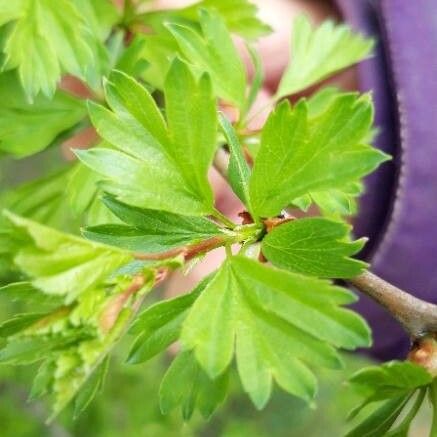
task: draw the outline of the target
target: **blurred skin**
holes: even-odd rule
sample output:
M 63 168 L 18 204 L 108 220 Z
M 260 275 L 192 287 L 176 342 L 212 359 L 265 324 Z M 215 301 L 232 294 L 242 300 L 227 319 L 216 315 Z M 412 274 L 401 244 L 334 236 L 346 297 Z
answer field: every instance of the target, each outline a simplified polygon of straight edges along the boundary
M 282 74 L 289 61 L 290 55 L 290 38 L 293 18 L 300 13 L 306 13 L 316 25 L 328 18 L 340 19 L 339 14 L 329 1 L 325 0 L 251 0 L 259 7 L 259 17 L 273 28 L 272 34 L 261 39 L 256 45 L 262 59 L 265 76 L 265 83 L 252 110 L 253 115 L 261 109 L 266 109 L 251 121 L 249 128 L 254 129 L 261 128 L 271 108 L 265 107 L 276 90 L 278 84 Z M 169 281 L 167 294 L 171 296 L 190 289 L 203 277 L 215 269 L 223 259 L 225 255 L 223 249 L 217 249 L 209 254 L 199 263 L 191 269 L 189 274 L 175 273 Z M 217 208 L 239 224 L 241 220 L 237 214 L 243 210 L 242 205 L 224 180 L 213 168 L 210 174 L 210 180 L 215 191 Z M 63 146 L 63 151 L 67 159 L 72 159 L 70 148 L 85 147 L 95 141 L 96 135 L 91 128 L 70 139 Z M 357 89 L 356 71 L 352 69 L 347 69 L 326 82 L 346 90 L 352 90 Z M 154 9 L 168 9 L 184 7 L 196 2 L 196 0 L 157 0 L 150 5 Z M 65 78 L 62 82 L 61 87 L 86 98 L 91 96 L 88 89 L 71 78 Z M 241 41 L 236 37 L 236 43 L 247 66 L 249 77 L 252 73 L 252 67 L 250 63 L 248 54 Z M 113 0 L 118 6 L 122 6 L 124 0 Z M 304 96 L 315 89 L 305 91 Z

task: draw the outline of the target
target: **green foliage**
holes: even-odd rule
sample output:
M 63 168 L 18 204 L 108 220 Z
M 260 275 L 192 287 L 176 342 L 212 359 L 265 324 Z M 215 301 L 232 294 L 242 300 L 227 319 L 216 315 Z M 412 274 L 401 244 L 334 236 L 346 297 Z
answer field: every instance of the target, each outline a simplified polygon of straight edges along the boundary
M 267 217 L 277 214 L 296 199 L 314 191 L 342 188 L 371 172 L 380 164 L 388 159 L 387 155 L 365 144 L 371 128 L 373 117 L 372 103 L 368 95 L 359 97 L 355 94 L 339 94 L 321 115 L 314 118 L 309 117 L 307 103 L 303 99 L 292 109 L 286 100 L 271 114 L 262 131 L 261 146 L 255 160 L 250 186 L 252 207 L 258 215 Z
M 150 25 L 157 31 L 161 30 L 166 19 L 174 22 L 178 22 L 195 27 L 199 10 L 206 9 L 212 10 L 220 15 L 231 32 L 239 34 L 244 37 L 249 38 L 257 38 L 270 33 L 271 29 L 256 16 L 257 12 L 257 7 L 248 0 L 202 0 L 187 7 L 169 11 L 148 12 L 142 15 L 141 19 L 145 24 Z
M 290 221 L 275 228 L 263 239 L 262 250 L 267 259 L 277 266 L 295 272 L 318 277 L 337 278 L 343 278 L 354 277 L 361 273 L 367 264 L 361 261 L 351 259 L 350 256 L 355 254 L 363 247 L 365 240 L 361 239 L 351 243 L 347 237 L 350 227 L 346 224 L 321 218 L 308 218 Z
M 235 352 L 239 374 L 244 388 L 258 408 L 262 408 L 270 397 L 273 378 L 284 390 L 309 401 L 315 395 L 316 381 L 307 364 L 331 367 L 338 367 L 340 363 L 335 347 L 352 349 L 370 344 L 369 329 L 360 317 L 338 306 L 355 300 L 351 294 L 322 281 L 266 267 L 244 257 L 238 256 L 227 260 L 192 307 L 182 329 L 181 341 L 186 348 L 193 349 L 199 362 L 211 378 L 216 378 L 228 368 Z M 314 326 L 314 319 L 318 320 L 318 327 Z
M 190 308 L 210 281 L 208 277 L 202 281 L 198 285 L 192 292 L 169 300 L 159 302 L 151 306 L 139 315 L 132 325 L 129 332 L 132 334 L 139 334 L 136 339 L 129 354 L 128 361 L 132 364 L 143 362 L 148 360 L 157 354 L 165 350 L 179 338 L 182 324 L 186 317 Z
M 4 50 L 6 57 L 6 68 L 17 68 L 22 85 L 29 100 L 33 99 L 40 91 L 48 97 L 53 95 L 58 81 L 61 77 L 61 73 L 66 72 L 85 78 L 86 74 L 86 69 L 91 67 L 93 62 L 93 51 L 90 42 L 90 36 L 85 25 L 84 19 L 72 2 L 65 0 L 20 0 L 9 5 L 0 7 L 0 23 L 4 24 L 12 21 L 12 28 L 4 45 Z
M 291 52 L 292 60 L 285 72 L 278 87 L 277 97 L 280 98 L 303 90 L 336 72 L 352 65 L 368 56 L 373 48 L 373 41 L 353 33 L 347 25 L 335 25 L 330 21 L 326 21 L 319 28 L 314 29 L 307 18 L 303 16 L 299 16 L 294 20 Z
M 220 123 L 228 144 L 230 151 L 230 158 L 227 171 L 228 180 L 233 190 L 244 204 L 250 209 L 249 180 L 251 171 L 247 162 L 244 157 L 243 151 L 236 133 L 231 124 L 224 115 L 220 114 Z
M 407 436 L 412 421 L 423 403 L 427 389 L 433 381 L 432 376 L 423 368 L 408 362 L 398 362 L 394 361 L 380 366 L 374 366 L 362 369 L 352 376 L 350 380 L 365 396 L 364 401 L 350 413 L 350 418 L 354 418 L 365 408 L 370 404 L 378 402 L 378 406 L 371 414 L 355 426 L 347 435 L 348 437 L 375 436 L 385 435 L 389 436 Z M 392 429 L 399 416 L 407 410 L 400 422 Z
M 131 259 L 131 255 L 127 252 L 83 240 L 75 236 L 65 234 L 39 224 L 30 220 L 8 213 L 7 216 L 18 229 L 23 230 L 30 239 L 29 244 L 23 245 L 18 251 L 14 259 L 18 267 L 25 273 L 32 278 L 31 284 L 45 293 L 60 296 L 64 296 L 66 305 L 70 303 L 79 295 L 92 289 L 120 266 L 127 263 Z
M 245 67 L 233 43 L 225 24 L 220 17 L 205 10 L 201 10 L 199 19 L 202 31 L 201 35 L 193 29 L 177 24 L 169 24 L 168 28 L 176 40 L 182 53 L 193 67 L 194 71 L 200 72 L 204 71 L 208 72 L 217 95 L 240 108 L 244 106 L 246 81 Z
M 51 100 L 43 96 L 39 96 L 34 99 L 33 104 L 29 104 L 17 81 L 14 73 L 9 72 L 0 74 L 0 97 L 2 104 L 0 111 L 0 150 L 21 157 L 26 156 L 44 149 L 56 139 L 58 135 L 70 129 L 86 116 L 86 107 L 81 101 L 60 91 L 56 92 Z
M 294 402 L 312 404 L 317 388 L 316 374 L 343 366 L 339 352 L 371 345 L 370 331 L 363 318 L 344 306 L 354 303 L 354 295 L 329 280 L 358 276 L 367 265 L 353 258 L 365 240 L 351 241 L 343 216 L 354 213 L 364 177 L 389 157 L 369 145 L 373 136 L 373 107 L 370 95 L 361 96 L 328 88 L 294 104 L 284 101 L 273 110 L 261 132 L 247 132 L 248 114 L 263 85 L 262 61 L 253 46 L 247 45 L 256 74 L 250 80 L 231 36 L 234 32 L 251 41 L 269 30 L 256 16 L 256 8 L 248 0 L 202 0 L 184 9 L 148 12 L 146 2 L 126 2 L 121 12 L 108 0 L 19 0 L 0 4 L 1 43 L 6 71 L 0 74 L 0 150 L 20 158 L 57 147 L 61 141 L 89 126 L 88 116 L 99 137 L 88 150 L 76 150 L 80 162 L 5 191 L 0 197 L 1 205 L 9 210 L 1 220 L 0 243 L 0 277 L 9 276 L 0 293 L 11 304 L 11 314 L 0 325 L 0 363 L 17 365 L 38 363 L 30 398 L 50 397 L 53 417 L 74 399 L 74 416 L 82 415 L 103 386 L 112 349 L 127 331 L 135 337 L 127 357 L 128 364 L 153 363 L 153 358 L 172 347 L 173 358 L 159 389 L 161 412 L 168 413 L 180 406 L 185 421 L 197 410 L 207 419 L 232 391 L 233 360 L 243 388 L 257 408 L 264 408 L 273 393 L 273 382 L 296 398 Z M 285 73 L 275 96 L 276 100 L 299 91 L 368 56 L 372 42 L 330 22 L 313 31 L 307 20 L 299 17 L 294 26 L 293 61 Z M 353 378 L 354 384 L 366 384 L 369 394 L 357 413 L 370 402 L 384 402 L 382 409 L 368 415 L 350 435 L 389 431 L 401 411 L 415 401 L 399 427 L 404 434 L 421 403 L 431 381 L 427 372 L 405 363 L 364 370 Z M 223 245 L 226 249 L 226 261 L 188 293 L 166 300 L 156 298 L 140 312 L 148 293 L 171 272 Z M 241 201 L 245 224 L 236 224 L 217 210 L 208 175 L 218 149 L 229 156 L 227 175 L 229 185 Z M 85 82 L 92 90 L 87 112 L 82 101 L 56 88 L 62 76 L 68 73 Z M 290 205 L 306 210 L 314 202 L 326 218 L 306 218 L 280 223 L 282 210 Z M 236 117 L 230 120 L 218 110 L 231 106 Z M 139 24 L 149 26 L 149 34 L 141 34 Z
M 223 234 L 215 224 L 203 217 L 192 217 L 153 210 L 135 208 L 121 203 L 110 197 L 106 197 L 103 202 L 112 212 L 126 224 L 111 224 L 88 227 L 83 231 L 83 235 L 88 239 L 113 245 L 124 249 L 148 253 L 161 252 L 188 244 L 193 244 L 202 240 Z
M 114 72 L 106 86 L 106 95 L 112 111 L 94 104 L 90 105 L 90 112 L 93 123 L 101 136 L 117 149 L 104 147 L 76 152 L 81 161 L 101 175 L 107 180 L 103 186 L 105 190 L 124 202 L 135 206 L 174 212 L 182 212 L 187 215 L 199 215 L 211 213 L 213 209 L 213 199 L 212 192 L 207 180 L 207 170 L 212 161 L 215 150 L 216 122 L 216 114 L 208 78 L 204 75 L 199 82 L 195 80 L 185 65 L 176 59 L 168 75 L 175 81 L 168 80 L 165 91 L 167 110 L 167 124 L 152 97 L 145 88 L 133 79 L 121 73 Z M 183 157 L 180 147 L 184 146 Z
M 194 356 L 191 352 L 181 352 L 174 359 L 163 378 L 161 383 L 159 395 L 160 399 L 160 407 L 163 414 L 167 414 L 176 407 L 180 406 L 184 420 L 190 420 L 195 408 L 199 410 L 203 417 L 209 418 L 215 410 L 224 400 L 227 393 L 229 374 L 225 373 L 214 380 L 210 379 L 197 362 Z

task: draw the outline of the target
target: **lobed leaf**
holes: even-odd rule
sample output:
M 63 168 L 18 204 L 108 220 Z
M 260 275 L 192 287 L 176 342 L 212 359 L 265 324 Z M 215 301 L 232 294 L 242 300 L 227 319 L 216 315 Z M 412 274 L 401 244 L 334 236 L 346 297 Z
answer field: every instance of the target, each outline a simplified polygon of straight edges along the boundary
M 271 268 L 241 256 L 235 256 L 226 261 L 193 305 L 183 325 L 181 337 L 182 344 L 188 349 L 193 349 L 197 359 L 210 378 L 215 379 L 229 367 L 235 352 L 239 372 L 244 388 L 258 408 L 263 407 L 269 398 L 273 378 L 285 390 L 308 401 L 313 397 L 316 389 L 316 381 L 307 364 L 336 368 L 341 364 L 334 347 L 342 347 L 351 349 L 369 344 L 369 329 L 359 316 L 338 306 L 353 301 L 350 293 L 319 280 Z
M 284 74 L 279 85 L 276 97 L 280 98 L 301 91 L 335 73 L 360 61 L 369 56 L 374 44 L 373 40 L 354 33 L 346 24 L 336 25 L 331 21 L 326 21 L 316 29 L 312 27 L 308 19 L 304 16 L 298 16 L 293 23 L 293 28 L 291 52 L 291 61 Z
M 198 285 L 192 292 L 175 298 L 159 302 L 146 309 L 136 319 L 130 328 L 129 333 L 134 334 L 139 334 L 134 343 L 129 353 L 128 362 L 134 364 L 146 361 L 166 349 L 180 337 L 181 326 L 187 315 L 189 309 L 205 288 L 210 280 L 210 276 L 201 281 Z
M 84 19 L 72 1 L 64 0 L 22 0 L 15 5 L 14 14 L 10 11 L 11 6 L 4 6 L 7 2 L 2 2 L 0 9 L 0 23 L 12 22 L 12 29 L 4 45 L 4 50 L 6 57 L 6 68 L 17 68 L 21 83 L 30 102 L 40 91 L 49 98 L 53 95 L 62 73 L 69 73 L 85 79 L 87 72 L 87 68 L 92 68 L 93 61 L 92 35 L 87 27 Z
M 305 218 L 287 222 L 274 228 L 262 241 L 262 250 L 267 259 L 277 266 L 297 273 L 326 278 L 347 278 L 357 276 L 366 268 L 367 264 L 361 261 L 350 258 L 350 256 L 356 254 L 363 246 L 366 240 L 362 239 L 352 242 L 347 238 L 351 227 L 343 223 L 321 218 Z
M 214 411 L 224 400 L 227 394 L 228 380 L 228 372 L 213 380 L 208 377 L 198 364 L 193 354 L 187 350 L 179 353 L 172 362 L 162 380 L 159 392 L 161 413 L 166 414 L 178 406 L 181 406 L 183 416 L 184 420 L 189 420 L 197 407 L 204 418 L 209 418 Z
M 270 116 L 263 129 L 260 148 L 256 157 L 250 183 L 250 192 L 253 210 L 259 215 L 267 217 L 279 214 L 281 210 L 295 200 L 312 192 L 331 189 L 340 189 L 358 180 L 375 169 L 378 165 L 387 160 L 388 155 L 364 144 L 371 128 L 373 117 L 372 104 L 368 96 L 359 97 L 354 94 L 342 94 L 337 96 L 323 113 L 313 119 L 309 117 L 306 101 L 302 100 L 292 109 L 287 101 L 280 104 Z
M 28 235 L 30 242 L 19 249 L 14 260 L 17 266 L 25 273 L 32 278 L 30 282 L 32 286 L 48 294 L 63 297 L 66 304 L 70 303 L 79 295 L 93 288 L 100 283 L 107 279 L 109 275 L 119 267 L 131 260 L 131 254 L 118 249 L 90 242 L 75 236 L 62 233 L 33 221 L 7 212 L 6 216 L 16 228 L 20 229 Z
M 208 80 L 205 76 L 196 83 L 187 67 L 179 61 L 175 61 L 169 74 L 177 80 L 178 87 L 169 81 L 165 92 L 168 126 L 148 91 L 133 79 L 119 72 L 114 72 L 106 86 L 106 95 L 112 111 L 94 104 L 90 106 L 90 114 L 94 125 L 101 136 L 117 149 L 110 149 L 106 147 L 76 152 L 82 162 L 105 178 L 103 189 L 125 203 L 135 206 L 172 212 L 182 212 L 187 215 L 203 215 L 211 213 L 213 209 L 213 199 L 212 192 L 207 180 L 207 171 L 211 163 L 215 150 L 216 121 L 215 104 L 210 93 Z
M 210 76 L 215 92 L 218 96 L 240 108 L 244 107 L 246 86 L 246 75 L 244 65 L 233 43 L 229 32 L 220 16 L 207 10 L 203 9 L 199 12 L 199 19 L 202 35 L 191 28 L 183 25 L 170 23 L 167 27 L 177 42 L 182 53 L 193 69 L 199 73 L 206 71 Z

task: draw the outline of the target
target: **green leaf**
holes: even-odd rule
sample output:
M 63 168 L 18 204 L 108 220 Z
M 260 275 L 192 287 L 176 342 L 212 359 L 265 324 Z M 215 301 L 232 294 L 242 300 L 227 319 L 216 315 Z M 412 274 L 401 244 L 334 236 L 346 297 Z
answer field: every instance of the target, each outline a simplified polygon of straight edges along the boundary
M 134 343 L 129 353 L 128 361 L 131 365 L 146 361 L 166 349 L 179 338 L 182 323 L 185 319 L 189 309 L 210 281 L 210 276 L 201 281 L 198 285 L 192 292 L 169 300 L 159 302 L 148 308 L 138 316 L 130 328 L 129 333 L 134 334 L 139 334 Z
M 5 338 L 15 334 L 27 328 L 46 315 L 45 313 L 27 313 L 23 314 L 19 314 L 8 320 L 0 324 L 0 336 Z
M 437 433 L 437 378 L 434 378 L 434 379 L 429 388 L 429 396 L 431 404 L 432 404 L 433 412 L 432 427 L 430 432 L 430 436 L 434 437 Z
M 2 103 L 0 110 L 0 150 L 21 158 L 39 152 L 47 147 L 62 133 L 71 128 L 86 116 L 86 108 L 82 101 L 60 91 L 56 92 L 51 99 L 41 96 L 35 97 L 33 104 L 29 104 L 16 78 L 15 72 L 0 73 L 0 99 Z
M 204 77 L 197 83 L 183 64 L 176 60 L 169 74 L 171 78 L 177 76 L 177 83 L 169 84 L 165 94 L 166 98 L 168 127 L 149 92 L 133 79 L 119 72 L 114 72 L 106 86 L 106 96 L 113 112 L 94 104 L 90 105 L 90 114 L 94 125 L 101 136 L 118 149 L 114 150 L 104 147 L 83 151 L 76 151 L 79 158 L 89 167 L 104 177 L 106 181 L 102 188 L 124 202 L 131 205 L 146 208 L 178 212 L 188 215 L 207 215 L 213 210 L 213 199 L 212 192 L 207 180 L 207 171 L 212 161 L 215 149 L 216 124 L 215 105 L 210 93 L 208 79 Z
M 50 338 L 38 337 L 30 338 L 14 339 L 8 343 L 4 348 L 0 350 L 0 364 L 18 365 L 29 364 L 45 359 L 50 352 L 58 348 L 64 348 L 70 344 L 80 339 L 81 335 L 73 335 L 68 337 L 62 336 L 55 336 Z
M 171 10 L 155 11 L 146 13 L 141 16 L 141 21 L 148 25 L 152 26 L 155 31 L 160 32 L 165 22 L 180 22 L 194 27 L 197 23 L 199 10 L 204 9 L 212 10 L 221 16 L 232 33 L 236 33 L 245 38 L 252 39 L 265 35 L 271 32 L 271 28 L 256 17 L 258 8 L 253 3 L 248 0 L 202 0 L 188 7 Z
M 63 301 L 55 296 L 45 294 L 35 287 L 29 282 L 17 282 L 15 283 L 11 283 L 0 288 L 0 297 L 3 297 L 13 302 L 19 302 L 22 304 L 27 304 L 31 306 L 56 306 L 61 304 Z
M 260 148 L 255 160 L 250 186 L 252 205 L 255 212 L 261 216 L 274 216 L 296 199 L 312 192 L 336 188 L 340 189 L 358 180 L 375 169 L 378 165 L 388 159 L 387 155 L 365 144 L 373 119 L 373 108 L 369 96 L 359 97 L 355 94 L 340 94 L 321 115 L 315 118 L 309 118 L 307 106 L 304 98 L 292 109 L 287 100 L 280 104 L 270 116 L 263 129 Z
M 188 244 L 192 244 L 222 234 L 219 228 L 206 218 L 185 216 L 154 210 L 141 209 L 123 204 L 112 198 L 106 197 L 103 201 L 112 213 L 128 225 L 109 224 L 85 228 L 83 234 L 86 238 L 103 243 L 129 250 L 152 253 L 165 251 L 177 247 L 182 247 Z
M 330 21 L 326 21 L 316 29 L 312 27 L 308 19 L 304 16 L 300 16 L 294 19 L 291 52 L 291 62 L 287 68 L 280 82 L 276 96 L 278 98 L 297 93 L 322 80 L 336 72 L 352 65 L 368 57 L 373 47 L 374 43 L 372 39 L 367 39 L 360 35 L 355 33 L 345 24 L 337 25 Z
M 262 250 L 267 259 L 277 266 L 297 273 L 326 278 L 347 278 L 357 276 L 366 268 L 367 264 L 361 261 L 349 258 L 363 248 L 365 238 L 351 242 L 348 237 L 351 227 L 346 224 L 322 218 L 307 218 L 290 221 L 274 228 L 262 241 Z
M 432 382 L 432 375 L 422 367 L 408 361 L 402 362 L 396 361 L 392 361 L 379 366 L 371 366 L 360 370 L 353 375 L 350 379 L 352 384 L 366 387 L 379 394 L 392 394 L 399 395 L 405 390 L 409 391 L 418 388 L 428 385 Z
M 307 364 L 336 368 L 341 363 L 334 347 L 340 347 L 351 349 L 370 344 L 369 329 L 363 320 L 353 312 L 339 307 L 355 300 L 350 293 L 327 282 L 271 268 L 241 256 L 235 256 L 226 261 L 192 307 L 183 325 L 181 340 L 185 348 L 194 350 L 197 360 L 211 378 L 216 378 L 230 365 L 235 351 L 239 373 L 245 390 L 258 408 L 262 408 L 269 398 L 273 378 L 286 391 L 308 401 L 313 397 L 316 389 L 316 381 Z
M 212 94 L 211 83 L 208 75 L 202 75 L 199 81 L 195 80 L 186 64 L 175 58 L 165 80 L 164 92 L 166 107 L 166 113 L 170 135 L 171 144 L 168 151 L 178 166 L 180 171 L 191 190 L 209 205 L 213 203 L 213 194 L 207 178 L 207 173 L 212 163 L 216 148 L 217 124 L 216 104 Z
M 71 175 L 71 167 L 66 167 L 62 169 L 18 186 L 11 190 L 4 192 L 1 198 L 2 207 L 12 211 L 17 214 L 21 215 L 57 228 L 61 228 L 65 230 L 77 230 L 78 223 L 72 216 L 70 206 L 65 192 L 66 186 Z
M 224 400 L 227 394 L 228 380 L 228 373 L 225 373 L 217 378 L 212 380 L 206 375 L 197 363 L 192 352 L 185 351 L 178 354 L 169 367 L 161 383 L 159 394 L 160 400 L 160 407 L 163 414 L 167 414 L 175 408 L 181 406 L 183 417 L 185 421 L 190 419 L 195 408 L 197 408 L 205 418 L 209 418 L 214 411 Z
M 45 360 L 41 365 L 38 370 L 34 379 L 29 397 L 29 400 L 33 400 L 45 395 L 49 392 L 53 379 L 53 374 L 55 369 L 55 365 L 53 361 Z
M 386 435 L 398 417 L 409 400 L 411 395 L 397 397 L 383 403 L 381 407 L 380 407 L 364 420 L 357 426 L 347 433 L 345 437 L 377 437 Z
M 233 190 L 246 206 L 250 209 L 249 183 L 250 173 L 251 172 L 249 166 L 246 161 L 243 154 L 242 148 L 237 135 L 232 125 L 224 115 L 220 114 L 220 123 L 230 150 L 230 158 L 228 168 L 228 180 Z
M 432 376 L 423 368 L 410 362 L 404 362 L 392 361 L 379 366 L 371 366 L 360 370 L 353 375 L 350 379 L 351 384 L 360 391 L 361 395 L 365 397 L 363 401 L 349 413 L 350 420 L 362 411 L 365 407 L 374 402 L 410 395 L 417 389 L 428 386 L 432 381 Z
M 51 0 L 22 0 L 17 7 L 18 13 L 12 14 L 8 11 L 9 7 L 0 6 L 0 22 L 5 23 L 13 19 L 11 31 L 4 45 L 4 50 L 6 57 L 6 68 L 17 68 L 22 85 L 29 100 L 36 96 L 40 91 L 48 97 L 52 96 L 62 73 L 69 73 L 85 79 L 87 68 L 92 66 L 94 61 L 91 38 L 91 34 L 85 25 L 85 21 L 73 3 L 67 0 L 59 0 L 55 2 Z
M 97 394 L 101 389 L 103 385 L 108 371 L 109 363 L 109 359 L 107 356 L 88 379 L 82 388 L 75 400 L 74 409 L 74 418 L 77 418 L 89 405 Z
M 218 96 L 240 108 L 244 107 L 246 87 L 246 75 L 244 65 L 234 45 L 229 32 L 224 22 L 220 16 L 207 10 L 201 10 L 199 19 L 202 33 L 201 35 L 190 27 L 171 23 L 166 25 L 176 40 L 183 55 L 198 73 L 209 72 L 215 92 Z
M 62 296 L 66 303 L 70 303 L 79 295 L 101 283 L 107 279 L 109 275 L 119 267 L 131 260 L 130 254 L 118 249 L 90 242 L 81 238 L 60 232 L 35 222 L 18 216 L 8 212 L 6 216 L 15 227 L 25 232 L 32 241 L 20 248 L 14 260 L 17 266 L 24 272 L 32 278 L 31 285 L 50 295 Z
M 319 207 L 324 216 L 333 217 L 357 214 L 358 208 L 356 198 L 362 193 L 364 188 L 362 183 L 356 182 L 344 186 L 342 189 L 332 189 L 323 191 L 313 192 L 310 195 L 315 204 Z

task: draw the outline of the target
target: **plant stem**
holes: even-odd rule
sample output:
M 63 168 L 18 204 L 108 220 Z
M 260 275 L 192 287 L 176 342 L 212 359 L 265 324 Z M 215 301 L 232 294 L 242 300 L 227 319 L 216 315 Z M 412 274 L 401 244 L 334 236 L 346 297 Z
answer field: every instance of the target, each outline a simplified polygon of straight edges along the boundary
M 427 334 L 437 332 L 437 305 L 426 302 L 394 286 L 371 272 L 367 271 L 356 277 L 348 280 L 348 282 L 361 292 L 369 296 L 387 310 L 396 319 L 397 319 L 413 340 L 419 339 Z

